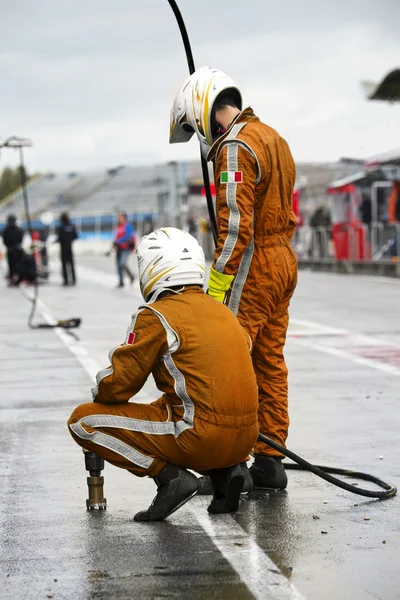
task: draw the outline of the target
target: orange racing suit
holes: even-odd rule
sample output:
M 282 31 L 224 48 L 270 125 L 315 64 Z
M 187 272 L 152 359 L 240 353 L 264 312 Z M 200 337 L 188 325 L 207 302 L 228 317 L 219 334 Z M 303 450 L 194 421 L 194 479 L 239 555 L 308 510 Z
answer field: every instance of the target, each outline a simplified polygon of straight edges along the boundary
M 140 307 L 128 329 L 125 343 L 110 352 L 111 366 L 97 374 L 97 386 L 93 391 L 94 402 L 79 406 L 73 413 L 68 422 L 70 432 L 77 443 L 115 465 L 128 470 L 139 476 L 157 476 L 167 463 L 201 472 L 211 469 L 230 466 L 244 461 L 255 443 L 258 433 L 257 410 L 257 385 L 251 361 L 249 337 L 229 309 L 210 297 L 199 286 L 189 286 L 180 294 L 172 294 Z M 128 401 L 140 390 L 151 373 L 163 395 L 151 405 Z
M 264 124 L 256 117 L 251 108 L 247 108 L 238 115 L 226 133 L 214 143 L 207 158 L 214 161 L 217 217 L 219 224 L 219 236 L 214 258 L 213 268 L 217 273 L 235 277 L 224 300 L 251 337 L 253 344 L 252 358 L 259 391 L 259 409 L 258 414 L 260 431 L 284 446 L 289 428 L 287 370 L 283 354 L 288 324 L 288 306 L 297 282 L 297 260 L 289 242 L 295 229 L 296 219 L 291 207 L 292 195 L 295 179 L 295 165 L 288 145 L 275 130 Z M 255 454 L 278 455 L 277 451 L 258 441 L 254 449 Z

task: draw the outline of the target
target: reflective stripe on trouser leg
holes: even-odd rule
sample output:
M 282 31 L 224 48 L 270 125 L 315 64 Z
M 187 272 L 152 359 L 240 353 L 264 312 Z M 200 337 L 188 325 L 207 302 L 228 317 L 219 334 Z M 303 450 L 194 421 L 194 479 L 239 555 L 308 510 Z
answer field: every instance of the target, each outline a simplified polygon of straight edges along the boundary
M 85 416 L 79 422 L 70 424 L 70 428 L 76 436 L 80 438 L 101 446 L 116 453 L 132 463 L 144 469 L 149 469 L 153 463 L 153 459 L 146 456 L 127 444 L 114 437 L 99 431 L 97 431 L 90 433 L 85 430 L 82 425 L 86 420 Z
M 114 428 L 141 433 L 145 433 L 151 435 L 175 435 L 175 423 L 168 421 L 153 421 L 137 419 L 134 418 L 109 414 L 96 414 L 86 416 L 79 421 L 92 428 Z

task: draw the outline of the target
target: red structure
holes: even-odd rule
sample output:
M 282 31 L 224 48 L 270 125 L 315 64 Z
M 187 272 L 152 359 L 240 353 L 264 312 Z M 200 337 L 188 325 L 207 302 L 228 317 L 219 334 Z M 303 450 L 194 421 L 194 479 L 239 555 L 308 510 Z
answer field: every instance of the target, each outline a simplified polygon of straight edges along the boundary
M 292 201 L 292 208 L 296 216 L 297 222 L 297 227 L 299 227 L 303 225 L 303 218 L 301 212 L 301 190 L 297 188 L 295 188 L 293 192 Z
M 336 260 L 367 260 L 371 259 L 371 248 L 368 240 L 366 228 L 360 217 L 361 195 L 359 185 L 365 178 L 364 172 L 362 172 L 335 182 L 330 185 L 327 189 L 328 195 L 332 197 L 332 237 L 335 256 Z

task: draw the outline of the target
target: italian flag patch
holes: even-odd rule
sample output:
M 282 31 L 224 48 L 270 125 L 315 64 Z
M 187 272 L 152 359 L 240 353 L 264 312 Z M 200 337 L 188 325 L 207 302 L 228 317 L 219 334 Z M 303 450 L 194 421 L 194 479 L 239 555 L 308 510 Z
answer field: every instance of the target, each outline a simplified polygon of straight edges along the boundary
M 225 172 L 221 172 L 220 181 L 222 183 L 242 183 L 243 181 L 243 175 L 242 171 L 223 171 Z
M 126 341 L 127 344 L 132 345 L 134 343 L 136 335 L 134 332 L 129 332 L 127 336 L 127 340 Z

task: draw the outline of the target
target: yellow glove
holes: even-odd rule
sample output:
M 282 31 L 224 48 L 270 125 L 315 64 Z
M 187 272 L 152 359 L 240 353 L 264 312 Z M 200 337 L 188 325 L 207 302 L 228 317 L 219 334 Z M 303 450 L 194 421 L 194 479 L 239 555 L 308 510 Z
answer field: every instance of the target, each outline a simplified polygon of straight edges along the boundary
M 234 278 L 234 275 L 228 275 L 220 273 L 211 267 L 207 293 L 212 297 L 218 301 L 224 303 L 226 293 L 229 289 L 232 282 Z

